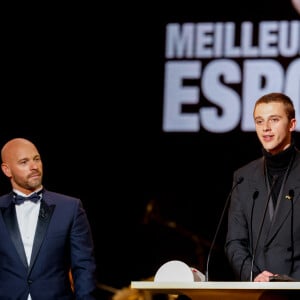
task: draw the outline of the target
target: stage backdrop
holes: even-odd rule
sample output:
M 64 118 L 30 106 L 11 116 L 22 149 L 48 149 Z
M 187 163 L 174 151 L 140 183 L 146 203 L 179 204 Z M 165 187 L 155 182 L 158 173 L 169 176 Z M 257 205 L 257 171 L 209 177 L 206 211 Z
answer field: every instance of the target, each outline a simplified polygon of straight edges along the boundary
M 98 171 L 106 177 L 98 182 L 102 191 L 106 191 L 97 214 L 100 225 L 96 233 L 102 235 L 99 266 L 100 279 L 108 284 L 116 285 L 152 276 L 164 261 L 178 258 L 203 270 L 208 250 L 226 199 L 231 187 L 233 170 L 261 155 L 261 147 L 256 137 L 252 116 L 253 105 L 256 99 L 267 92 L 280 91 L 287 93 L 294 100 L 298 120 L 300 116 L 300 32 L 299 13 L 290 1 L 262 1 L 254 0 L 238 4 L 233 1 L 213 1 L 205 2 L 187 1 L 183 3 L 147 4 L 136 7 L 135 13 L 125 13 L 120 19 L 118 30 L 113 30 L 113 45 L 107 48 L 113 57 L 106 87 L 110 96 L 101 95 L 100 103 L 104 103 L 107 122 L 105 127 L 99 130 L 99 139 L 103 140 L 108 128 L 109 135 L 104 141 L 105 156 L 100 157 L 109 164 Z M 211 258 L 211 278 L 224 280 L 232 277 L 222 253 L 226 225 L 225 221 L 217 240 L 217 246 Z M 299 121 L 296 136 L 299 145 Z M 123 10 L 129 12 L 132 8 L 125 5 Z
M 300 147 L 300 27 L 299 1 L 279 0 L 257 0 L 236 2 L 231 1 L 187 1 L 177 4 L 173 1 L 160 4 L 151 2 L 138 5 L 122 4 L 100 11 L 92 9 L 87 22 L 78 27 L 82 18 L 71 19 L 68 14 L 41 16 L 38 22 L 29 22 L 13 28 L 13 33 L 7 37 L 5 72 L 3 86 L 1 130 L 1 144 L 11 137 L 24 136 L 33 140 L 39 147 L 43 156 L 45 171 L 45 186 L 50 189 L 80 197 L 86 207 L 94 235 L 99 283 L 114 288 L 128 286 L 132 280 L 141 280 L 153 276 L 158 268 L 168 260 L 179 259 L 197 268 L 204 273 L 207 256 L 222 210 L 231 187 L 233 170 L 261 155 L 261 147 L 256 137 L 252 116 L 253 104 L 258 97 L 272 91 L 286 92 L 293 99 L 297 112 L 296 144 Z M 226 225 L 225 219 L 211 257 L 210 278 L 217 280 L 232 280 L 232 274 L 223 255 L 223 247 Z M 8 182 L 1 173 L 0 189 L 3 193 L 9 190 Z

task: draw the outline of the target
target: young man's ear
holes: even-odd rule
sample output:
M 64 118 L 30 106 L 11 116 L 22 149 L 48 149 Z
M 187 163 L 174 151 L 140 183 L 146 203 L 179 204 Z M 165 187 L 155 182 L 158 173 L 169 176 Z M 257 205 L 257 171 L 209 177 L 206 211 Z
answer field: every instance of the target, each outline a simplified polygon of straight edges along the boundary
M 290 131 L 294 131 L 296 128 L 296 122 L 297 124 L 296 119 L 292 119 L 290 122 Z

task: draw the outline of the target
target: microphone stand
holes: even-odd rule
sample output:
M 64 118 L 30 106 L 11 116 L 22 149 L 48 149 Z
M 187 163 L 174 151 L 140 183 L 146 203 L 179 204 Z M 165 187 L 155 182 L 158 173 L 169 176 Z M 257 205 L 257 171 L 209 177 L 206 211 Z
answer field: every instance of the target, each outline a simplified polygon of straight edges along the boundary
M 205 280 L 207 282 L 209 278 L 208 273 L 210 257 L 215 244 L 216 238 L 219 232 L 224 216 L 225 213 L 228 205 L 231 198 L 231 196 L 234 190 L 244 179 L 243 177 L 240 177 L 233 186 L 225 202 L 225 203 L 217 228 L 210 247 L 207 259 L 206 267 Z
M 263 217 L 260 224 L 259 231 L 256 242 L 254 250 L 252 256 L 251 265 L 250 278 L 250 282 L 254 281 L 253 280 L 253 270 L 255 257 L 261 235 L 262 230 L 269 204 L 270 200 L 271 199 L 273 190 L 277 181 L 278 177 L 277 175 L 274 175 L 272 185 L 269 192 L 266 203 L 264 211 Z

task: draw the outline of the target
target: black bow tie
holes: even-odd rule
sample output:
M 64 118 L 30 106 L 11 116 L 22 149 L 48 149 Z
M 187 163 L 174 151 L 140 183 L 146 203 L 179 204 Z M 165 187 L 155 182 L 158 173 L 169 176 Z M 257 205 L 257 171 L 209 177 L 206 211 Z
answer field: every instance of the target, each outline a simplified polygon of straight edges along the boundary
M 24 203 L 24 201 L 31 201 L 35 203 L 40 199 L 40 194 L 34 193 L 31 195 L 27 197 L 22 196 L 15 193 L 14 194 L 13 202 L 17 205 Z

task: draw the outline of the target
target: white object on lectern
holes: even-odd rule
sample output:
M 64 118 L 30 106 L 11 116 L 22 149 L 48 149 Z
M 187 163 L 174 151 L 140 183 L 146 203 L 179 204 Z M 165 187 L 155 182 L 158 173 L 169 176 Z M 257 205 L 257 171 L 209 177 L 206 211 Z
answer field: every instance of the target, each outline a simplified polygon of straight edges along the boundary
M 189 267 L 188 265 L 181 261 L 177 260 L 173 260 L 168 262 L 167 262 L 160 267 L 156 273 L 154 279 L 155 282 L 188 282 L 201 281 L 205 281 L 205 275 L 203 274 L 198 270 L 194 268 Z

